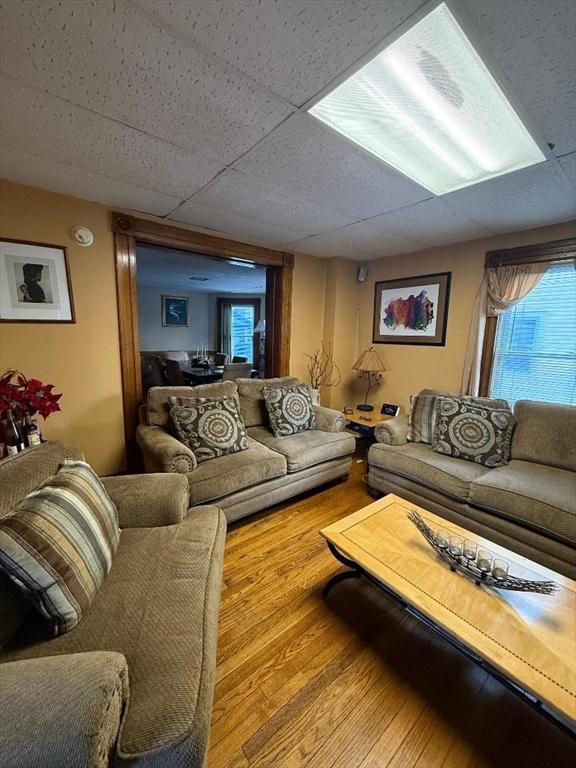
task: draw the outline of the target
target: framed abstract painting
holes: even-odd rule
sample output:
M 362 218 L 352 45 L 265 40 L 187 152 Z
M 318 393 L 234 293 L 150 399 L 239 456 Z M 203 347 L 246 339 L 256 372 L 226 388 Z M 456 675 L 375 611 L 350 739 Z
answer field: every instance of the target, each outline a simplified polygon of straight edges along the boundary
M 451 276 L 451 272 L 446 272 L 378 282 L 375 285 L 373 329 L 373 342 L 403 344 L 441 346 L 445 346 Z
M 162 325 L 166 327 L 188 327 L 189 323 L 188 316 L 188 305 L 189 301 L 187 297 L 181 297 L 162 295 L 161 299 L 162 313 Z

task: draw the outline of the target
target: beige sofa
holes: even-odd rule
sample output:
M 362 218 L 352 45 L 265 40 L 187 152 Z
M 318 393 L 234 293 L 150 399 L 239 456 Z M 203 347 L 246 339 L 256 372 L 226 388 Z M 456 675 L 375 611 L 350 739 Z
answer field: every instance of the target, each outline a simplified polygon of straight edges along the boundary
M 217 506 L 188 508 L 188 488 L 185 476 L 164 474 L 104 478 L 104 483 L 118 509 L 122 532 L 112 568 L 88 613 L 71 632 L 55 638 L 45 638 L 43 621 L 12 583 L 0 574 L 0 768 L 99 768 L 128 765 L 134 768 L 199 768 L 204 764 L 211 718 L 222 564 L 226 522 Z M 0 517 L 4 516 L 27 494 L 56 472 L 66 457 L 80 457 L 76 451 L 57 443 L 48 443 L 0 461 Z
M 267 416 L 262 394 L 263 386 L 299 384 L 298 378 L 285 377 L 276 379 L 241 379 L 191 387 L 153 387 L 148 391 L 147 407 L 142 409 L 141 422 L 137 430 L 137 441 L 143 453 L 146 470 L 150 472 L 172 472 L 184 474 L 189 480 L 191 506 L 215 502 L 223 510 L 229 522 L 265 508 L 298 494 L 336 479 L 348 477 L 355 446 L 355 438 L 343 431 L 346 423 L 341 412 L 315 405 L 316 429 L 276 439 L 267 425 Z M 247 430 L 249 446 L 247 450 L 213 459 L 198 464 L 192 451 L 169 432 L 169 412 L 168 399 L 169 395 L 208 397 L 228 396 L 236 398 Z
M 481 535 L 572 578 L 576 578 L 576 407 L 518 400 L 514 409 L 516 421 L 510 463 L 502 468 L 489 469 L 481 465 L 434 452 L 428 444 L 407 442 L 408 417 L 404 416 L 382 423 L 375 431 L 376 443 L 370 448 L 368 482 L 371 487 L 381 493 L 395 493 Z M 443 394 L 424 389 L 422 394 Z

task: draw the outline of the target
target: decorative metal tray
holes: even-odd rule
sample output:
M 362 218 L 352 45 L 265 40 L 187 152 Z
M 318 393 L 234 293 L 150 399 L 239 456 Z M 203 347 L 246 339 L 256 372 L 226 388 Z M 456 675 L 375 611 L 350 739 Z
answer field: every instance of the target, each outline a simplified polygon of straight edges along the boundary
M 423 536 L 444 561 L 448 563 L 451 569 L 462 573 L 473 579 L 476 584 L 523 592 L 532 592 L 542 594 L 551 594 L 558 590 L 559 585 L 552 581 L 523 579 L 510 574 L 508 570 L 509 564 L 502 558 L 492 553 L 484 547 L 479 548 L 474 540 L 469 541 L 445 531 L 435 531 L 429 527 L 421 516 L 415 511 L 410 511 L 407 518 L 415 525 Z

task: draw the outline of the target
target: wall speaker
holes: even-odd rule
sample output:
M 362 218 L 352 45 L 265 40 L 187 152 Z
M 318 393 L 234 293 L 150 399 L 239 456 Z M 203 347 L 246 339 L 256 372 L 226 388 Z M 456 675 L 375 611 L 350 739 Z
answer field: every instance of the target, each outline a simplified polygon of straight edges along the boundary
M 361 283 L 365 282 L 367 280 L 368 272 L 368 267 L 365 265 L 361 265 L 358 269 L 357 276 L 357 280 L 360 284 Z

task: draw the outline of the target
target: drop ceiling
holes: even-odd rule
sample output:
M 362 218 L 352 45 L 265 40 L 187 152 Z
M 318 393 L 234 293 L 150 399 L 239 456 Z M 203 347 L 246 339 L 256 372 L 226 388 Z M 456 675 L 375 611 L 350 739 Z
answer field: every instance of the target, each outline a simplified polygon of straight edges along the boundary
M 15 0 L 1 5 L 0 70 L 0 176 L 10 180 L 153 215 L 243 240 L 326 257 L 343 256 L 361 261 L 568 220 L 576 216 L 576 45 L 576 3 L 569 0 L 464 0 L 460 4 L 511 96 L 526 115 L 549 159 L 539 165 L 438 197 L 321 124 L 305 111 L 325 90 L 435 4 L 414 0 L 137 0 L 60 0 Z
M 264 294 L 266 290 L 266 269 L 262 267 L 247 268 L 221 259 L 169 249 L 160 249 L 149 246 L 137 246 L 137 275 L 139 285 L 173 291 L 227 294 Z

